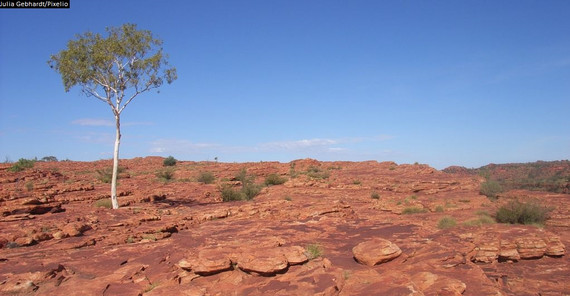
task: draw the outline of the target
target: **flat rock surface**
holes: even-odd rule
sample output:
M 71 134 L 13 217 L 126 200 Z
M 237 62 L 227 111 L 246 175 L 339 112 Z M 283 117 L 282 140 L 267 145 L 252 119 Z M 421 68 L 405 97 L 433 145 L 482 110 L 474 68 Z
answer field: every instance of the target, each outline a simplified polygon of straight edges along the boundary
M 392 162 L 323 162 L 307 159 L 287 163 L 267 162 L 252 163 L 178 162 L 173 169 L 173 179 L 167 182 L 155 176 L 164 169 L 160 156 L 120 160 L 124 170 L 119 181 L 119 210 L 100 207 L 109 196 L 110 185 L 101 181 L 101 172 L 113 164 L 110 160 L 91 162 L 37 162 L 34 168 L 15 173 L 7 170 L 9 164 L 0 164 L 0 295 L 371 295 L 568 295 L 570 275 L 570 223 L 570 195 L 535 191 L 514 190 L 502 194 L 495 202 L 478 193 L 481 177 L 457 173 L 445 173 L 424 165 L 398 165 Z M 550 218 L 544 227 L 487 223 L 498 207 L 514 199 L 536 199 L 553 208 Z M 287 179 L 284 184 L 264 187 L 252 201 L 223 202 L 219 188 L 225 183 L 238 189 L 241 183 L 234 177 L 244 168 L 261 185 L 269 174 L 277 174 Z M 380 264 L 362 264 L 364 256 L 376 257 L 387 249 L 400 254 Z M 210 172 L 217 178 L 211 185 L 196 181 L 201 172 Z M 437 223 L 444 217 L 454 218 L 456 226 L 440 230 Z

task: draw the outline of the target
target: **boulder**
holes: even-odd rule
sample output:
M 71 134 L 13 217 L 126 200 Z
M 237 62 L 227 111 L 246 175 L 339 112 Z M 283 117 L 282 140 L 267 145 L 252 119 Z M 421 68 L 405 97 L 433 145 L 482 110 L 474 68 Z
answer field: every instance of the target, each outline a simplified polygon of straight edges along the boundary
M 247 272 L 251 272 L 256 273 L 262 275 L 272 275 L 288 269 L 288 263 L 287 259 L 280 248 L 275 248 L 273 249 L 264 249 L 258 250 L 252 253 L 242 254 L 238 257 L 238 265 L 240 269 Z
M 380 238 L 376 238 L 363 242 L 359 244 L 352 249 L 353 255 L 357 262 L 370 266 L 372 266 L 386 262 L 387 262 L 401 255 L 402 251 L 398 246 L 391 242 L 387 240 Z
M 517 249 L 519 254 L 522 259 L 528 259 L 539 258 L 543 257 L 546 251 L 547 246 L 544 240 L 540 238 L 536 237 L 527 237 L 523 238 L 516 239 Z
M 308 258 L 305 253 L 306 251 L 303 247 L 297 246 L 291 246 L 289 247 L 284 247 L 280 248 L 281 251 L 290 265 L 295 265 L 302 264 L 308 261 Z
M 224 250 L 220 248 L 207 248 L 209 249 L 204 249 L 199 252 L 198 256 L 199 257 L 192 261 L 191 268 L 194 273 L 201 275 L 210 275 L 229 270 L 231 270 L 232 267 L 230 258 Z

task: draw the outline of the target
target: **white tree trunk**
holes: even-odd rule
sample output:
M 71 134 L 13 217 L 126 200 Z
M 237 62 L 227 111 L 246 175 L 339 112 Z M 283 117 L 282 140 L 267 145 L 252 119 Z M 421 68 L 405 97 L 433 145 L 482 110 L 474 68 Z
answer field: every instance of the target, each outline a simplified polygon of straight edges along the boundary
M 113 167 L 113 171 L 111 187 L 111 197 L 112 205 L 113 209 L 118 209 L 119 205 L 117 199 L 117 182 L 118 174 L 119 152 L 119 148 L 121 135 L 120 130 L 120 115 L 116 114 L 115 116 L 116 122 L 116 136 L 114 150 Z

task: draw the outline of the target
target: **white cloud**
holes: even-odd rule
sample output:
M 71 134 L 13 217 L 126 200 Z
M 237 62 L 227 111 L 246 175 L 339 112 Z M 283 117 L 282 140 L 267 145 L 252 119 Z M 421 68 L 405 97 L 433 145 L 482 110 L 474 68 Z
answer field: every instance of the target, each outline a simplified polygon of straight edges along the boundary
M 159 139 L 152 142 L 151 143 L 150 153 L 195 153 L 204 152 L 204 150 L 212 149 L 220 146 L 216 144 L 204 143 L 194 143 L 190 141 L 182 139 Z
M 79 119 L 72 121 L 72 124 L 76 125 L 87 126 L 113 126 L 114 124 L 112 121 L 104 119 L 95 119 L 85 118 L 83 119 Z
M 331 145 L 337 144 L 339 141 L 332 139 L 324 139 L 317 138 L 313 139 L 307 139 L 291 141 L 284 141 L 263 143 L 259 145 L 259 149 L 264 150 L 301 150 L 319 147 L 325 147 Z

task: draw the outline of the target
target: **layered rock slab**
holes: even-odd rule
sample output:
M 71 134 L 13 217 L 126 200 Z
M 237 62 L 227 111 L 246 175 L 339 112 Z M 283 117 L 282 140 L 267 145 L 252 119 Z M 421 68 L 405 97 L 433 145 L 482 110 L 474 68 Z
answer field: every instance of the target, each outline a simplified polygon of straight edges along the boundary
M 356 261 L 360 263 L 365 265 L 372 266 L 390 261 L 396 258 L 401 255 L 402 251 L 398 246 L 391 242 L 387 240 L 380 238 L 373 238 L 373 239 L 363 242 L 359 244 L 352 249 L 353 254 Z

